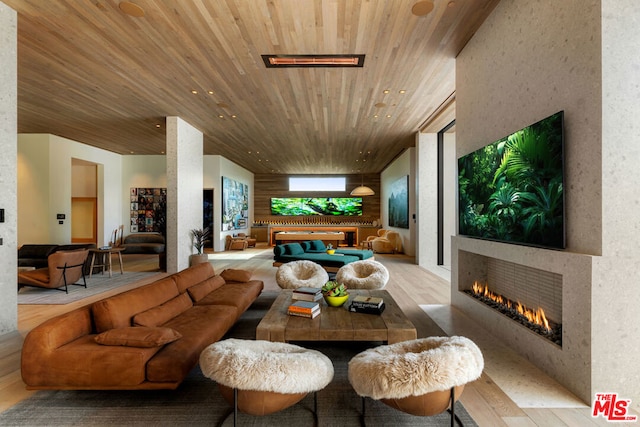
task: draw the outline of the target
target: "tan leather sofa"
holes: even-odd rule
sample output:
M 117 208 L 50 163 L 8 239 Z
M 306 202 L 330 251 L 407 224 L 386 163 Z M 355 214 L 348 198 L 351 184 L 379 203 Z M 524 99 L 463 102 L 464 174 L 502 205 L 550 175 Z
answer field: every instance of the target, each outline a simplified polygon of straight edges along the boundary
M 220 340 L 242 314 L 260 294 L 264 286 L 262 281 L 251 280 L 249 271 L 228 269 L 216 276 L 211 263 L 202 263 L 144 286 L 96 302 L 51 319 L 33 329 L 25 339 L 22 350 L 22 378 L 28 389 L 175 389 L 197 363 L 201 351 L 212 343 Z

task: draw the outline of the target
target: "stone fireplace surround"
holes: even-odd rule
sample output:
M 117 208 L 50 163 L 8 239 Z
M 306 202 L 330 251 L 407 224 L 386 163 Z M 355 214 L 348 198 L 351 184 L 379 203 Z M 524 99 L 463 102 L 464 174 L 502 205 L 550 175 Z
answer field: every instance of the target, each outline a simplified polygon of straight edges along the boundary
M 507 345 L 567 388 L 586 403 L 592 398 L 591 382 L 591 283 L 592 257 L 587 255 L 508 244 L 454 236 L 452 242 L 451 304 L 467 315 Z M 524 271 L 533 269 L 551 273 L 561 281 L 561 319 L 553 319 L 563 325 L 562 348 L 556 345 L 463 292 L 476 280 L 487 280 L 487 266 L 492 258 L 525 267 Z

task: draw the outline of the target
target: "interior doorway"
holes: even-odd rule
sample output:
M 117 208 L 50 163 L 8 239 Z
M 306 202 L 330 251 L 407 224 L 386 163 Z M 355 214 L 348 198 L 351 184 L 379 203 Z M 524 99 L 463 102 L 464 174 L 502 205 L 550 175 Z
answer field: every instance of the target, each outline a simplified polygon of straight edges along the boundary
M 457 229 L 457 167 L 455 129 L 455 119 L 437 133 L 438 179 L 438 212 L 437 265 L 438 265 L 450 271 L 451 267 L 451 236 L 456 235 Z
M 98 243 L 98 194 L 97 177 L 98 171 L 97 164 L 83 160 L 72 158 L 72 173 L 71 216 L 70 220 L 71 230 L 71 243 Z
M 208 227 L 210 232 L 209 236 L 205 242 L 205 247 L 212 248 L 213 250 L 213 235 L 214 213 L 214 189 L 203 189 L 203 228 Z
M 97 199 L 93 198 L 73 197 L 71 207 L 71 230 L 72 234 L 71 243 L 97 243 Z

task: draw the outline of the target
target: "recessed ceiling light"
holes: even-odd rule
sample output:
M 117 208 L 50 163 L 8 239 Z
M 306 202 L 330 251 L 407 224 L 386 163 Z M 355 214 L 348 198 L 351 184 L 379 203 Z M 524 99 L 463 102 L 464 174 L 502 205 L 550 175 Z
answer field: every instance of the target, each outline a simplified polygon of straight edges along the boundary
M 380 103 L 376 103 L 374 106 L 377 108 L 382 108 L 386 106 L 386 104 L 382 102 L 378 102 Z
M 216 104 L 218 107 L 226 109 L 229 108 L 229 105 L 223 102 L 220 102 Z
M 191 90 L 191 93 L 195 95 L 196 94 L 198 94 L 198 91 L 196 90 Z
M 160 124 L 156 124 L 155 126 L 156 128 L 160 128 L 162 126 Z
M 213 95 L 214 92 L 212 90 L 210 90 L 206 92 L 209 93 L 207 94 Z
M 222 115 L 218 115 L 218 118 L 222 118 L 221 119 L 225 117 Z
M 399 90 L 400 95 L 401 94 L 405 94 L 406 92 L 406 90 Z
M 393 117 L 390 115 L 385 116 L 388 118 L 389 118 Z
M 231 115 L 231 118 L 237 118 L 237 115 L 233 114 L 235 115 Z
M 143 8 L 131 2 L 125 1 L 119 3 L 119 7 L 122 12 L 130 16 L 137 17 L 142 17 L 146 14 L 145 13 Z
M 372 117 L 377 118 L 379 117 L 379 116 L 377 114 Z
M 420 1 L 414 4 L 411 10 L 412 14 L 416 15 L 417 16 L 424 16 L 428 14 L 432 11 L 434 7 L 434 3 L 431 1 L 424 0 L 426 1 Z
M 386 94 L 390 93 L 390 90 L 386 89 L 387 90 L 383 90 L 383 93 Z

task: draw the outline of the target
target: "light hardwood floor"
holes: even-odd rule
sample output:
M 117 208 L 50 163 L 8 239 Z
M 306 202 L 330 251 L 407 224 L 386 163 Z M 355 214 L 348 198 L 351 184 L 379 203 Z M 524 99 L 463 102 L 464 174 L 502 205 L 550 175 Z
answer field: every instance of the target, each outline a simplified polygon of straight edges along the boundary
M 588 408 L 521 408 L 508 397 L 488 375 L 484 374 L 480 379 L 468 385 L 460 399 L 464 406 L 480 426 L 538 426 L 542 427 L 557 426 L 573 426 L 577 427 L 611 425 L 601 418 L 593 419 Z M 376 254 L 376 259 L 384 264 L 389 270 L 391 279 L 386 287 L 416 327 L 419 337 L 445 334 L 438 325 L 420 308 L 420 304 L 449 304 L 449 282 L 415 265 L 412 258 L 404 255 L 386 255 Z M 20 353 L 23 337 L 35 326 L 51 317 L 103 298 L 110 293 L 103 294 L 67 305 L 18 305 L 18 332 L 0 336 L 0 412 L 35 393 L 25 389 L 20 377 Z M 279 290 L 275 281 L 276 268 L 272 266 L 272 250 L 264 245 L 258 245 L 257 249 L 212 253 L 210 259 L 216 271 L 220 272 L 226 268 L 241 268 L 253 271 L 253 277 L 265 281 L 265 290 Z M 124 257 L 125 271 L 157 271 L 157 256 L 128 255 Z M 111 292 L 116 293 L 145 284 L 161 276 L 154 276 Z M 167 273 L 157 272 L 162 276 Z

